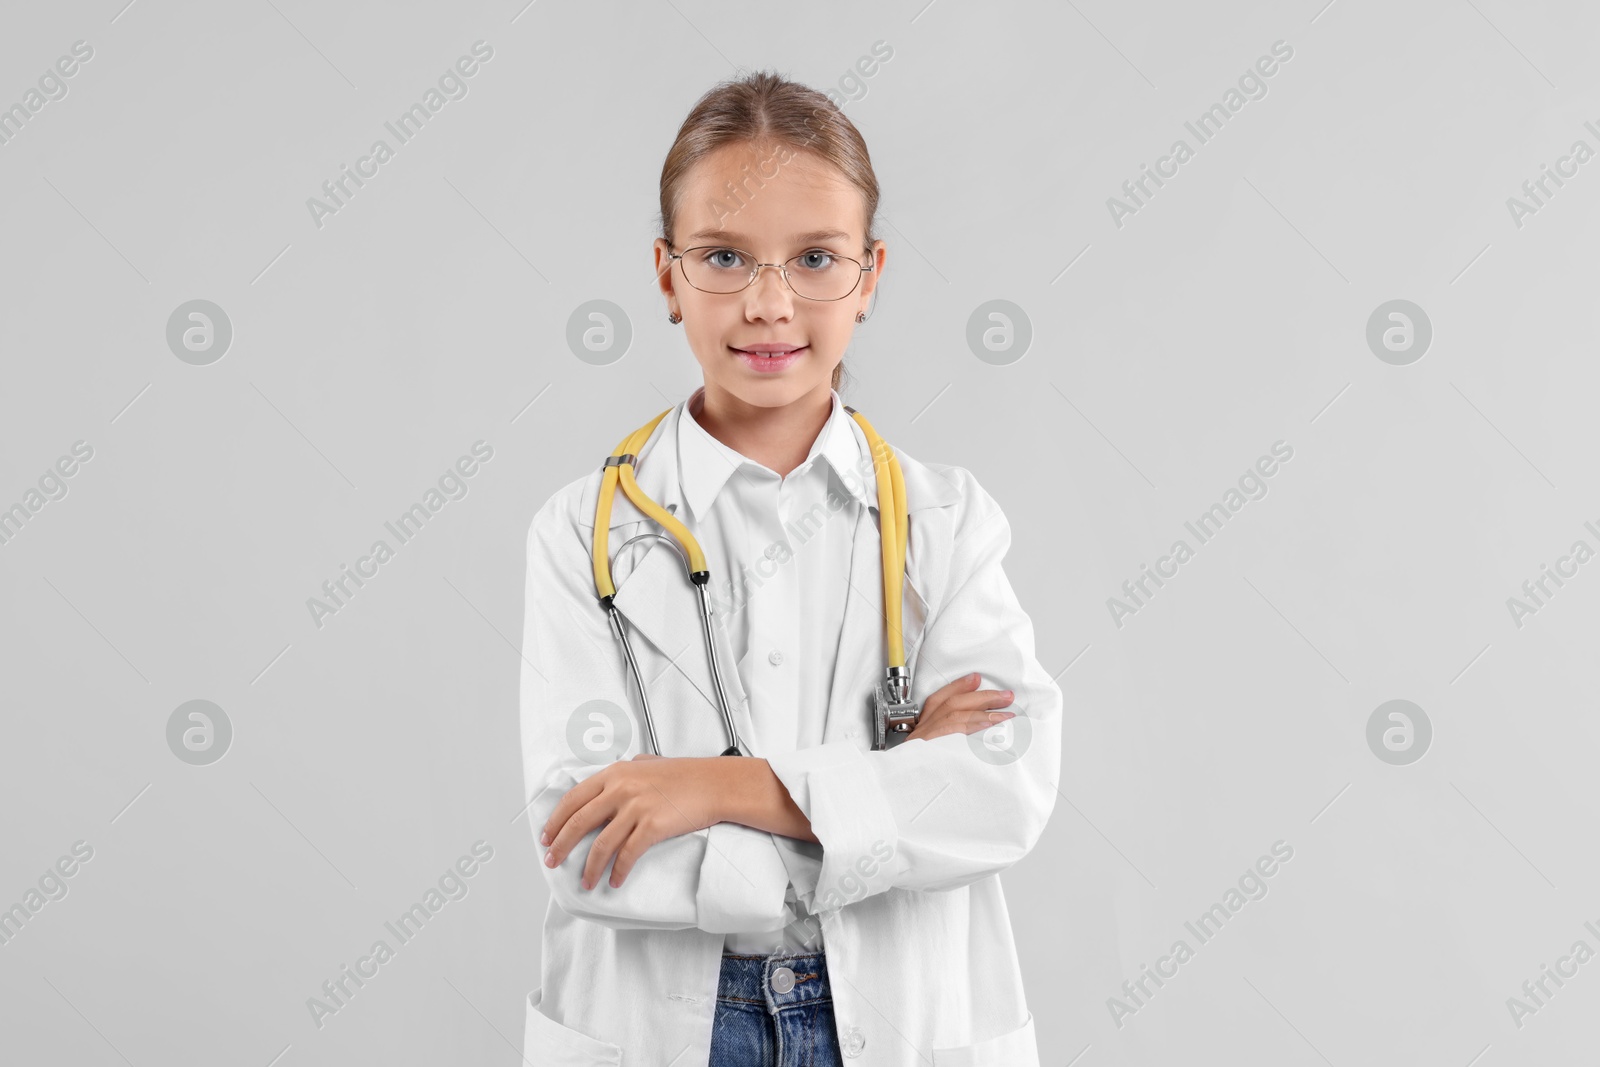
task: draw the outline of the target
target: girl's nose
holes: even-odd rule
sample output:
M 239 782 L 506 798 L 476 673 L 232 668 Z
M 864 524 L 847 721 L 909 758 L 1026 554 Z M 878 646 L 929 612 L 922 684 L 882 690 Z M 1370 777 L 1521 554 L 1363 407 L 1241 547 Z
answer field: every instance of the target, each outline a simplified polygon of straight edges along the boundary
M 784 277 L 781 267 L 764 263 L 757 268 L 758 274 L 747 290 L 752 309 L 759 313 L 765 309 L 773 309 L 779 312 L 787 311 L 793 299 L 793 294 Z M 771 274 L 770 282 L 765 275 L 770 268 Z

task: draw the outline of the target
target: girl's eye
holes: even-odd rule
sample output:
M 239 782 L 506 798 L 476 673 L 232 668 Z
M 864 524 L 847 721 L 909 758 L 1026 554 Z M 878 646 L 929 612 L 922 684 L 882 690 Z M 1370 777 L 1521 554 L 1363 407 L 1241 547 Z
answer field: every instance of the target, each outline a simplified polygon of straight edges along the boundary
M 742 265 L 742 258 L 740 253 L 732 249 L 714 249 L 709 251 L 704 255 L 703 260 L 708 266 L 718 269 L 734 269 Z
M 825 271 L 834 265 L 835 256 L 831 253 L 818 250 L 814 250 L 796 257 L 796 261 L 801 268 L 810 271 Z

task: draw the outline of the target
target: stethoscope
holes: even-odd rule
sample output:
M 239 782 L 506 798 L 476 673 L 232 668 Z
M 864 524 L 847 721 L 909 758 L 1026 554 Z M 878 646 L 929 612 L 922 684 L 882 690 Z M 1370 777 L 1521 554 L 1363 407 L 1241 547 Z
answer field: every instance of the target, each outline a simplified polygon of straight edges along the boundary
M 608 543 L 610 514 L 617 484 L 639 510 L 670 532 L 671 538 L 659 533 L 640 533 L 618 548 L 619 553 L 635 541 L 648 538 L 663 539 L 680 557 L 699 598 L 701 630 L 728 746 L 720 755 L 745 755 L 731 715 L 712 633 L 712 610 L 708 595 L 710 572 L 700 545 L 684 524 L 644 493 L 634 477 L 635 455 L 664 417 L 675 409 L 670 408 L 625 438 L 605 462 L 597 502 L 593 541 L 593 569 L 599 601 L 621 643 L 639 692 L 651 753 L 661 755 L 645 684 L 621 615 L 612 602 L 617 591 L 612 579 Z M 889 732 L 908 733 L 915 727 L 921 707 L 910 700 L 911 676 L 905 663 L 901 610 L 908 526 L 908 513 L 902 471 L 893 451 L 860 413 L 846 405 L 845 409 L 863 430 L 871 449 L 878 501 L 888 660 L 884 680 L 873 690 L 873 750 L 886 749 Z

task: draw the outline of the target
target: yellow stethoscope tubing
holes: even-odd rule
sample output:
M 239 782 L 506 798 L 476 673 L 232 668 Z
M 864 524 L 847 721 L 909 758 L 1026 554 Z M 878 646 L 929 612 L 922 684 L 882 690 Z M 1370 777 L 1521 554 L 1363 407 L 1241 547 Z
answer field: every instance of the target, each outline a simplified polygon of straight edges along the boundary
M 648 497 L 634 479 L 632 458 L 648 439 L 655 428 L 672 409 L 669 408 L 622 440 L 610 460 L 625 460 L 615 463 L 609 461 L 604 471 L 597 502 L 597 510 L 593 541 L 593 566 L 597 593 L 603 600 L 617 593 L 611 574 L 608 547 L 609 522 L 616 486 L 620 483 L 625 493 L 638 509 L 669 531 L 688 553 L 690 570 L 704 572 L 708 570 L 704 555 L 697 541 L 682 523 Z
M 880 518 L 880 533 L 887 643 L 887 663 L 889 667 L 905 667 L 901 610 L 908 524 L 908 515 L 902 471 L 894 452 L 857 410 L 847 409 L 866 435 L 873 459 Z
M 710 571 L 700 544 L 683 523 L 646 495 L 636 482 L 633 467 L 638 452 L 662 420 L 674 409 L 669 408 L 623 439 L 605 465 L 596 505 L 596 518 L 592 541 L 592 563 L 597 594 L 621 641 L 638 684 L 652 751 L 660 754 L 644 684 L 626 634 L 612 601 L 616 593 L 608 554 L 610 516 L 616 488 L 620 484 L 630 500 L 642 512 L 666 529 L 689 556 L 686 562 L 701 599 L 703 634 L 725 728 L 730 743 L 723 755 L 739 754 L 740 748 L 727 703 L 710 632 L 710 608 L 705 593 Z M 880 551 L 885 608 L 888 675 L 906 675 L 902 625 L 902 599 L 909 520 L 903 473 L 893 450 L 858 411 L 846 405 L 846 410 L 862 429 L 872 454 L 880 520 Z

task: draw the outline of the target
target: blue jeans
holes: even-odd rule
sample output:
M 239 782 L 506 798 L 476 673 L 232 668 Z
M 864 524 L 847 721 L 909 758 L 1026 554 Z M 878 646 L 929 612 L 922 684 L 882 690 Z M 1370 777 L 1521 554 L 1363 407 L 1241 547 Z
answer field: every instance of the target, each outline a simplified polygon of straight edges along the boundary
M 723 953 L 709 1067 L 843 1067 L 837 1035 L 824 954 L 758 956 Z

